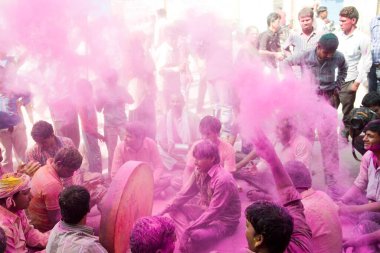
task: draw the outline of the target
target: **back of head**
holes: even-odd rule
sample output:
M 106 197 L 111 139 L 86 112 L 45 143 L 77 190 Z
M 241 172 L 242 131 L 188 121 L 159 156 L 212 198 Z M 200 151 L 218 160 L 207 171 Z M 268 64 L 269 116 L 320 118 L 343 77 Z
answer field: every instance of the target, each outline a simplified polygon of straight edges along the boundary
M 370 131 L 377 133 L 379 136 L 380 134 L 380 120 L 375 120 L 371 121 L 367 124 L 363 130 L 363 132 Z
M 171 248 L 174 250 L 175 236 L 175 227 L 173 222 L 170 218 L 166 217 L 158 216 L 153 216 L 151 217 L 144 217 L 137 220 L 132 230 L 130 238 L 130 245 L 132 253 L 155 253 L 159 250 L 161 250 L 164 252 L 174 252 L 172 251 L 164 251 L 162 250 Z
M 286 163 L 285 162 L 284 167 L 287 171 L 296 189 L 310 189 L 312 185 L 312 180 L 311 175 L 307 167 L 302 162 L 296 161 L 290 161 Z
M 33 126 L 31 131 L 31 135 L 34 141 L 38 143 L 40 141 L 48 138 L 54 134 L 53 127 L 50 123 L 40 120 L 42 121 L 37 121 Z
M 327 11 L 327 7 L 323 6 L 319 6 L 321 7 L 318 7 L 317 11 L 317 15 L 318 15 L 323 12 Z
M 365 107 L 380 106 L 380 94 L 374 91 L 368 93 L 363 97 L 362 104 Z
M 126 124 L 125 128 L 128 133 L 131 134 L 136 137 L 141 138 L 145 138 L 146 136 L 146 130 L 144 124 L 143 124 L 140 122 L 134 121 L 136 122 L 130 122 L 126 123 Z
M 74 171 L 80 168 L 83 158 L 79 151 L 74 147 L 64 147 L 59 150 L 54 157 L 54 163 L 56 164 Z
M 314 17 L 314 13 L 312 8 L 306 7 L 304 8 L 303 8 L 299 11 L 298 16 L 298 18 L 305 17 L 310 17 L 312 20 Z
M 6 249 L 7 238 L 4 230 L 2 230 L 4 229 L 0 227 L 0 253 L 4 253 Z
M 200 142 L 194 147 L 193 153 L 193 157 L 196 159 L 214 159 L 214 164 L 216 164 L 220 163 L 220 159 L 219 152 L 217 145 L 208 140 L 204 140 Z
M 339 42 L 339 41 L 336 35 L 332 33 L 327 33 L 323 35 L 322 35 L 318 42 L 318 45 L 323 49 L 329 52 L 334 52 L 338 48 Z
M 290 241 L 293 230 L 293 219 L 292 217 L 285 208 L 274 203 L 269 201 L 256 201 L 247 207 L 245 211 L 245 215 L 248 222 L 249 221 L 253 227 L 257 235 L 263 235 L 263 244 L 259 247 L 267 249 L 271 253 L 277 253 L 284 252 L 288 245 Z
M 66 188 L 60 193 L 59 198 L 59 204 L 60 206 L 62 219 L 65 223 L 74 225 L 79 223 L 86 215 L 90 210 L 90 195 L 87 189 L 81 186 L 75 185 Z
M 202 134 L 209 133 L 214 133 L 219 134 L 221 130 L 221 124 L 220 120 L 213 116 L 208 115 L 201 119 L 199 126 L 199 129 Z
M 340 11 L 339 16 L 344 17 L 350 19 L 356 19 L 355 25 L 358 21 L 359 17 L 359 13 L 357 9 L 353 6 L 348 6 L 346 7 L 345 7 Z
M 275 21 L 279 19 L 281 19 L 281 17 L 278 13 L 274 12 L 273 12 L 269 14 L 267 18 L 267 23 L 268 27 Z

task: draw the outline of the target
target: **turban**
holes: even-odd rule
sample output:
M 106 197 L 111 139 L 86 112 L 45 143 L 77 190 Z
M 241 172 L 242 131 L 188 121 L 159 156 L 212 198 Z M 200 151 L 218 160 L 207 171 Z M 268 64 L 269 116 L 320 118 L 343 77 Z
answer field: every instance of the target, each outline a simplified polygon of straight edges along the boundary
M 10 173 L 5 173 L 0 179 L 0 199 L 11 197 L 16 193 L 26 189 L 30 189 L 30 177 L 24 174 Z

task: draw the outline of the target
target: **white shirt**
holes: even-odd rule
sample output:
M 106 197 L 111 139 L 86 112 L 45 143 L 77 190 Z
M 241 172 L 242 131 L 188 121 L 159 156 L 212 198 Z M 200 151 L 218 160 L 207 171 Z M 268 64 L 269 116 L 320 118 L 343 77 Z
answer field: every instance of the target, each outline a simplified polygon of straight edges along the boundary
M 337 50 L 344 54 L 348 67 L 347 76 L 345 80 L 346 82 L 354 80 L 359 83 L 361 83 L 366 80 L 366 78 L 372 64 L 371 50 L 370 43 L 370 38 L 366 35 L 357 29 L 355 29 L 353 33 L 349 35 L 345 35 L 341 30 L 337 35 L 339 41 L 339 45 Z

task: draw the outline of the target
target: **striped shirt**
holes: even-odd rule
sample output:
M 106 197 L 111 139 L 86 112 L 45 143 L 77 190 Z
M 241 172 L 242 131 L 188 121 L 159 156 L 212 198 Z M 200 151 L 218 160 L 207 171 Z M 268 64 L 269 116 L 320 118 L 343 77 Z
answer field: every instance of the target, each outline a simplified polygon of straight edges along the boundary
M 293 46 L 293 53 L 296 54 L 315 48 L 320 38 L 323 34 L 322 32 L 317 32 L 316 30 L 312 30 L 314 31 L 309 35 L 304 34 L 302 31 L 298 33 L 294 32 L 290 34 L 284 46 L 285 49 L 290 48 L 288 47 Z
M 92 228 L 87 226 L 81 225 L 72 225 L 68 224 L 63 221 L 59 221 L 52 230 L 50 235 L 46 249 L 46 253 L 68 253 L 72 252 L 85 253 L 107 253 L 106 249 L 101 245 L 97 236 L 95 236 Z
M 370 25 L 371 35 L 371 50 L 373 63 L 378 64 L 380 64 L 380 16 L 378 16 L 373 19 L 372 20 Z

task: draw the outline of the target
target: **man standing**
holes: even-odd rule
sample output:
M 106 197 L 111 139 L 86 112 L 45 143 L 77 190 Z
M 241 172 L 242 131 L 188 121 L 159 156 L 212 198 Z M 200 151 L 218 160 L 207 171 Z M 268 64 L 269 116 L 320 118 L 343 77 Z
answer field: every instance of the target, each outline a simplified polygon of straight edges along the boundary
M 193 154 L 197 168 L 192 174 L 190 178 L 185 185 L 172 202 L 161 214 L 168 213 L 173 219 L 177 226 L 177 230 L 181 236 L 180 239 L 180 250 L 184 252 L 197 252 L 196 248 L 203 248 L 205 243 L 213 242 L 233 233 L 237 227 L 241 213 L 241 204 L 238 189 L 236 183 L 231 174 L 224 170 L 220 163 L 218 147 L 214 144 L 207 140 L 199 143 L 193 148 Z M 185 204 L 200 193 L 200 200 L 198 205 Z
M 317 10 L 317 17 L 316 21 L 317 25 L 317 30 L 323 32 L 334 32 L 335 28 L 334 26 L 334 22 L 328 19 L 328 11 L 327 7 L 323 6 L 320 6 Z
M 369 91 L 376 91 L 380 93 L 380 15 L 372 19 L 370 26 L 371 36 L 371 51 L 373 64 L 368 75 Z
M 264 32 L 260 35 L 259 44 L 259 53 L 265 60 L 270 67 L 277 68 L 277 61 L 280 60 L 280 61 L 284 59 L 284 57 L 281 51 L 280 40 L 279 32 L 281 27 L 280 25 L 281 17 L 279 14 L 274 12 L 268 15 L 267 20 L 268 30 Z
M 347 76 L 339 94 L 339 101 L 342 105 L 344 129 L 342 131 L 342 136 L 348 139 L 349 129 L 350 113 L 354 106 L 356 96 L 356 92 L 359 86 L 365 79 L 370 69 L 372 62 L 370 48 L 370 38 L 357 29 L 357 25 L 359 14 L 356 8 L 352 6 L 348 6 L 343 8 L 340 12 L 340 24 L 341 30 L 338 34 L 339 43 L 338 50 L 343 53 L 348 67 Z

